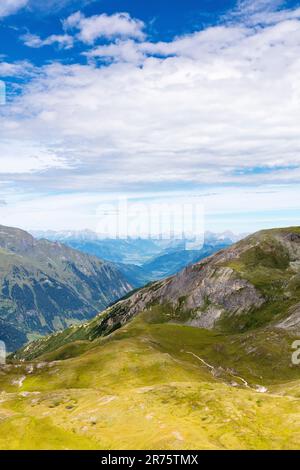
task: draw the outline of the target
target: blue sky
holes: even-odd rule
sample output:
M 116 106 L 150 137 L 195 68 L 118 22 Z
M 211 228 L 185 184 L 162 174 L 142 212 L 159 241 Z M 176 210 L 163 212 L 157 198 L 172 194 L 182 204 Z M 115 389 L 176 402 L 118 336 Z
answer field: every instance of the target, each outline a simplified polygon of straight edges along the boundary
M 0 147 L 0 223 L 32 229 L 98 229 L 99 206 L 104 201 L 114 201 L 125 195 L 135 200 L 177 201 L 178 205 L 188 197 L 201 201 L 205 215 L 205 228 L 219 231 L 228 229 L 243 232 L 279 225 L 299 225 L 300 207 L 299 189 L 300 165 L 300 2 L 255 0 L 225 1 L 140 1 L 2 0 L 0 6 L 0 78 L 6 87 L 6 104 L 0 107 L 1 132 Z

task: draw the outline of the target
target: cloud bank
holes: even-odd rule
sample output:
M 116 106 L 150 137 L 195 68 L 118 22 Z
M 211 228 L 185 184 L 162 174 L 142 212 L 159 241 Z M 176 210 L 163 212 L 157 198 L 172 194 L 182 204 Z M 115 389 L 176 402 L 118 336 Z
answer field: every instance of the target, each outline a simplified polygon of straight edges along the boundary
M 265 2 L 257 2 L 256 9 L 248 2 L 242 2 L 226 22 L 165 42 L 155 42 L 145 35 L 144 23 L 125 14 L 105 15 L 86 17 L 81 13 L 76 13 L 67 19 L 64 25 L 66 35 L 86 45 L 83 53 L 88 62 L 66 65 L 56 62 L 42 66 L 24 88 L 23 93 L 1 112 L 1 130 L 10 149 L 16 155 L 21 145 L 26 144 L 25 164 L 20 166 L 17 159 L 12 161 L 9 175 L 0 173 L 2 185 L 16 185 L 26 191 L 33 186 L 37 192 L 105 193 L 111 191 L 188 191 L 211 186 L 251 189 L 253 195 L 255 187 L 270 185 L 276 194 L 276 188 L 296 187 L 300 177 L 300 9 L 282 10 L 279 3 L 271 9 L 265 7 Z M 68 47 L 63 33 L 44 40 L 37 37 L 27 37 L 28 45 L 39 47 L 60 42 Z M 33 143 L 44 155 L 42 162 L 34 165 L 29 153 Z M 286 190 L 268 199 L 268 203 L 281 200 L 283 194 L 290 195 L 280 203 L 289 206 L 291 191 Z M 8 156 L 1 152 L 0 161 Z M 260 22 L 254 19 L 259 14 Z

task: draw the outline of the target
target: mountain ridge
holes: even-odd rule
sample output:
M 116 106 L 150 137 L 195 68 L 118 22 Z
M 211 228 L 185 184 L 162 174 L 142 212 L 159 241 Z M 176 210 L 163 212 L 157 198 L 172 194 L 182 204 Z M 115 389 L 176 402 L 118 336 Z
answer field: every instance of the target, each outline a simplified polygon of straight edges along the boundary
M 300 228 L 291 228 L 261 231 L 249 236 L 233 245 L 193 265 L 187 267 L 178 274 L 161 281 L 154 282 L 111 306 L 87 324 L 61 333 L 62 344 L 76 340 L 93 340 L 98 337 L 106 336 L 123 326 L 139 314 L 148 315 L 153 321 L 165 323 L 177 323 L 200 328 L 215 329 L 221 332 L 239 333 L 261 327 L 274 327 L 296 332 L 300 326 Z M 35 348 L 49 350 L 50 339 L 29 346 L 28 353 L 35 355 Z M 60 339 L 56 337 L 56 345 Z
M 20 331 L 19 343 L 24 341 L 24 334 L 31 338 L 36 334 L 42 335 L 67 327 L 70 323 L 90 318 L 113 301 L 130 291 L 132 287 L 112 263 L 106 263 L 95 257 L 89 256 L 57 242 L 53 243 L 47 240 L 37 240 L 31 235 L 23 230 L 10 227 L 0 226 L 0 318 L 2 322 L 2 329 L 1 333 L 9 348 L 13 347 L 19 342 L 10 340 L 13 331 L 6 335 L 4 325 L 7 330 L 15 327 L 14 336 Z

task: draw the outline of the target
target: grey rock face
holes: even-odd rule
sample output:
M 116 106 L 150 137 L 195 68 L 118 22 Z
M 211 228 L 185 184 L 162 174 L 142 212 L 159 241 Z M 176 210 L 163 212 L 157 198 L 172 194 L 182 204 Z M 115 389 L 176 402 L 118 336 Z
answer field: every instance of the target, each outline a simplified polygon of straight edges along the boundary
M 204 311 L 200 309 L 196 312 L 196 313 L 195 317 L 185 323 L 189 326 L 208 329 L 213 329 L 216 323 L 226 311 L 222 309 L 215 306 L 210 306 Z
M 153 304 L 169 304 L 175 309 L 179 307 L 184 312 L 189 312 L 190 318 L 186 321 L 187 325 L 211 329 L 215 327 L 216 323 L 224 314 L 231 315 L 237 315 L 244 314 L 262 306 L 265 300 L 261 293 L 248 281 L 238 276 L 237 272 L 229 267 L 224 266 L 224 261 L 238 256 L 237 250 L 230 248 L 185 269 L 177 275 L 156 283 L 137 292 L 128 299 L 120 302 L 109 311 L 101 326 L 104 330 L 109 331 L 115 329 L 116 325 L 121 326 Z
M 300 304 L 297 304 L 297 305 L 293 307 L 290 309 L 288 317 L 282 321 L 278 322 L 276 325 L 277 328 L 288 330 L 293 332 L 294 333 L 300 334 Z

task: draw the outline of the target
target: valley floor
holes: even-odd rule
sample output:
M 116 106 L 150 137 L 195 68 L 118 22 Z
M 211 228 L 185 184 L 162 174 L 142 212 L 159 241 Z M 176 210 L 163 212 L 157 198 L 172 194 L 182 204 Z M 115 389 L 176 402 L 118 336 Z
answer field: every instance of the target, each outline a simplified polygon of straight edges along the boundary
M 273 361 L 277 356 L 276 368 L 270 369 L 270 350 L 263 355 L 258 333 L 251 353 L 246 350 L 242 336 L 226 337 L 200 329 L 168 324 L 149 324 L 139 318 L 107 338 L 98 340 L 93 343 L 81 342 L 67 346 L 32 363 L 21 363 L 4 366 L 0 371 L 0 449 L 267 449 L 300 449 L 300 387 L 299 370 L 289 367 L 288 371 L 278 358 L 283 345 L 278 343 L 278 350 L 272 346 Z

